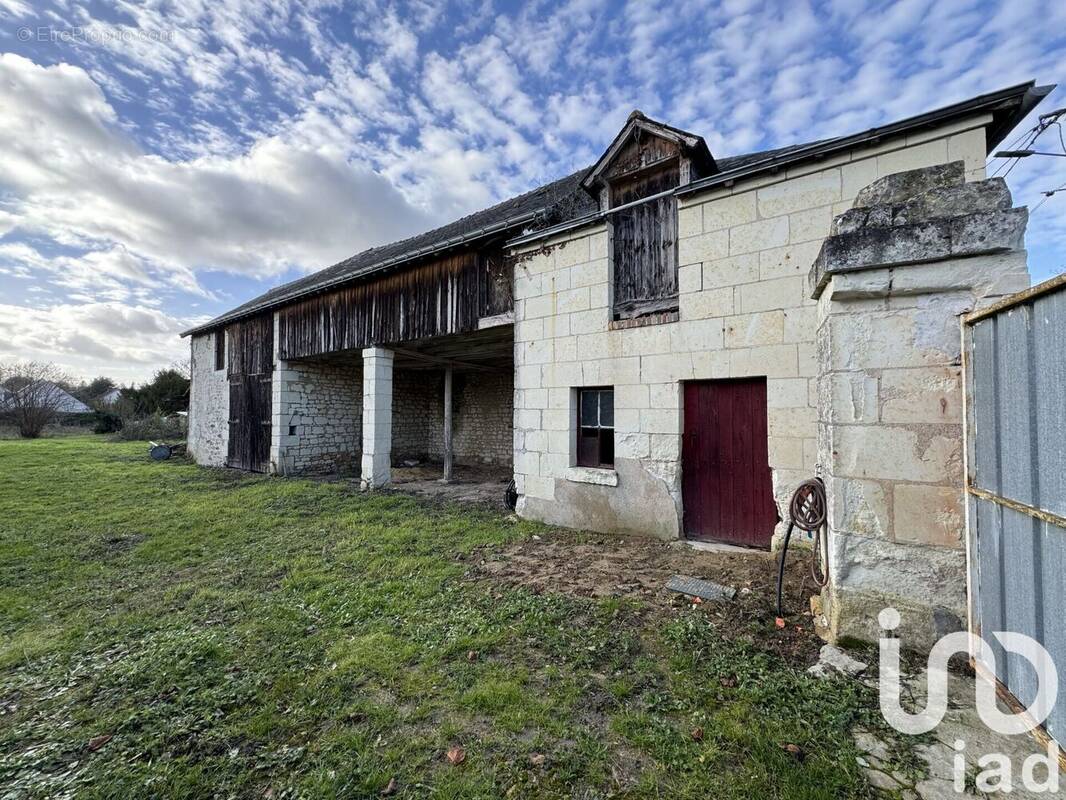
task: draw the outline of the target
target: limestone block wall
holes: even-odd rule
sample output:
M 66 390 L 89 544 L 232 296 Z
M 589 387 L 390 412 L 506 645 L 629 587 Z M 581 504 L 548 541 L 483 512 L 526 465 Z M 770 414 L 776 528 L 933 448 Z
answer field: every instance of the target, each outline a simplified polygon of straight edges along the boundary
M 362 370 L 359 364 L 330 361 L 278 361 L 274 376 L 273 438 L 272 459 L 276 471 L 282 474 L 305 474 L 358 471 L 362 432 Z
M 969 121 L 891 140 L 812 164 L 682 198 L 679 214 L 679 313 L 676 320 L 638 328 L 612 329 L 607 234 L 604 224 L 578 229 L 518 249 L 515 276 L 515 471 L 522 515 L 568 526 L 676 537 L 681 533 L 682 505 L 680 476 L 681 380 L 767 376 L 769 453 L 783 534 L 787 500 L 797 483 L 815 472 L 817 465 L 817 308 L 805 279 L 835 216 L 850 207 L 857 192 L 877 177 L 961 158 L 970 180 L 984 177 L 986 116 Z M 581 471 L 572 470 L 572 387 L 614 385 L 617 486 L 585 484 Z
M 964 547 L 964 453 L 960 315 L 1030 285 L 1022 243 L 1026 210 L 1011 208 L 1010 195 L 1001 179 L 964 184 L 964 164 L 957 163 L 892 175 L 861 191 L 853 209 L 838 216 L 811 273 L 812 293 L 818 297 L 818 361 L 819 461 L 824 470 L 829 508 L 831 582 L 824 602 L 834 636 L 875 640 L 878 634 L 877 612 L 890 604 L 902 612 L 901 634 L 910 648 L 929 648 L 942 634 L 962 628 L 966 613 L 966 565 Z
M 191 337 L 191 379 L 187 444 L 189 452 L 197 463 L 206 466 L 225 466 L 228 448 L 229 387 L 226 370 L 215 370 L 215 335 L 224 335 L 220 332 L 200 335 Z

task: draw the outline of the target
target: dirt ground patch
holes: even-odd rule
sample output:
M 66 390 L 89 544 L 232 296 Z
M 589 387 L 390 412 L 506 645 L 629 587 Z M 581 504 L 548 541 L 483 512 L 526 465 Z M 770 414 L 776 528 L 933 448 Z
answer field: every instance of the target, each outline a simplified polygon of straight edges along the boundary
M 638 599 L 652 614 L 687 604 L 692 601 L 664 587 L 672 575 L 689 575 L 738 589 L 735 600 L 704 604 L 708 613 L 735 624 L 736 631 L 754 632 L 771 648 L 798 660 L 811 661 L 823 642 L 816 636 L 808 598 L 818 592 L 809 573 L 809 552 L 791 552 L 786 569 L 784 600 L 788 623 L 783 631 L 775 626 L 778 555 L 756 550 L 702 551 L 681 542 L 666 543 L 648 539 L 561 531 L 496 549 L 485 548 L 474 556 L 467 576 L 525 588 L 535 593 L 555 593 L 573 597 Z

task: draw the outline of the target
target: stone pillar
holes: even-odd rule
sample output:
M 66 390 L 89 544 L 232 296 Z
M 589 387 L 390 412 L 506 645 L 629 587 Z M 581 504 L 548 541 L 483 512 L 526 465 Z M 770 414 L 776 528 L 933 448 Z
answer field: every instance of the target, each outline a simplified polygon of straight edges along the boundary
M 446 483 L 451 481 L 453 476 L 453 368 L 449 366 L 445 368 L 444 376 L 443 423 L 443 476 L 442 480 Z
M 361 483 L 364 488 L 374 488 L 387 485 L 391 479 L 393 352 L 384 348 L 374 347 L 362 350 L 363 374 L 362 425 L 363 443 L 361 465 Z
M 883 177 L 858 193 L 853 208 L 837 217 L 810 274 L 811 296 L 818 300 L 818 456 L 828 495 L 830 583 L 822 598 L 832 637 L 877 640 L 879 610 L 891 604 L 903 614 L 900 632 L 906 647 L 926 650 L 942 634 L 963 627 L 966 616 L 966 560 L 964 544 L 963 396 L 959 315 L 1030 285 L 1023 244 L 1027 210 L 1012 208 L 1010 194 L 1001 178 L 965 183 L 962 161 Z
M 282 475 L 293 474 L 293 460 L 288 451 L 291 446 L 297 443 L 298 437 L 291 434 L 293 419 L 292 407 L 297 396 L 291 383 L 299 379 L 298 373 L 290 368 L 288 362 L 280 359 L 279 313 L 275 313 L 273 342 L 274 354 L 274 371 L 272 377 L 271 420 L 271 440 L 269 469 L 272 474 Z

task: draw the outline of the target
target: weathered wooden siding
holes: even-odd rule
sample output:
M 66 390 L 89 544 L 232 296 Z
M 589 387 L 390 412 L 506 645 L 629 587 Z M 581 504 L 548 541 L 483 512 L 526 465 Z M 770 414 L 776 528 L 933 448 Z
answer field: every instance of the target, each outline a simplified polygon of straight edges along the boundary
M 271 423 L 274 326 L 272 313 L 266 314 L 229 325 L 225 331 L 228 350 L 229 410 L 229 431 L 227 465 L 234 468 L 265 473 L 268 467 L 271 436 Z
M 615 316 L 621 318 L 678 308 L 677 201 L 672 195 L 624 209 L 612 215 L 612 254 Z M 651 196 L 675 187 L 678 181 L 677 163 L 672 167 L 633 179 L 611 187 L 611 206 L 615 207 Z
M 335 290 L 286 307 L 279 311 L 279 354 L 282 359 L 296 358 L 369 346 L 477 330 L 479 319 L 512 309 L 510 265 L 503 257 L 467 252 L 439 259 L 432 262 L 360 284 Z

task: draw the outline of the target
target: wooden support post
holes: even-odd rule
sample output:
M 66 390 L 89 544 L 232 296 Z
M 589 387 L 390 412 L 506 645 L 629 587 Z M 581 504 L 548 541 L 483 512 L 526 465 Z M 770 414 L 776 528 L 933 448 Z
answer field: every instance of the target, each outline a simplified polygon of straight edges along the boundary
M 444 378 L 444 410 L 443 414 L 444 458 L 443 481 L 448 482 L 452 481 L 453 467 L 453 367 L 445 367 Z

